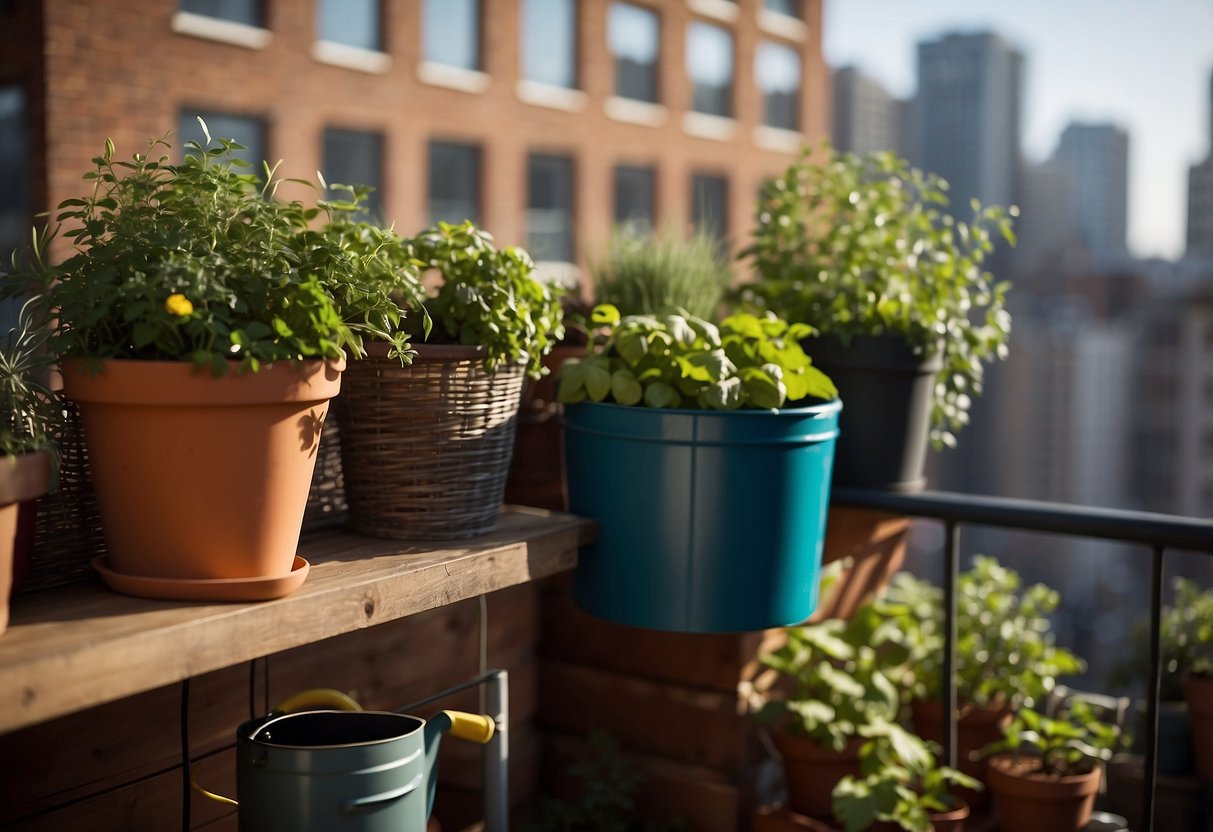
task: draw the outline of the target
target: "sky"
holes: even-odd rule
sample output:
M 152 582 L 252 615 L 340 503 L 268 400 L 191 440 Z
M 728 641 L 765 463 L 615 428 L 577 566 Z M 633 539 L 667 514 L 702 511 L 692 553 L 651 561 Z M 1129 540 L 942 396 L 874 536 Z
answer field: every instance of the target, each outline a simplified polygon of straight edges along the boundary
M 1007 38 L 1025 54 L 1022 145 L 1027 159 L 1040 162 L 1052 153 L 1062 130 L 1071 121 L 1114 123 L 1126 129 L 1130 135 L 1129 246 L 1136 256 L 1180 257 L 1185 235 L 1187 168 L 1210 152 L 1209 84 L 1213 66 L 1213 0 L 972 0 L 826 0 L 823 31 L 825 55 L 831 66 L 857 65 L 901 98 L 912 95 L 916 85 L 916 44 L 948 31 L 995 31 Z

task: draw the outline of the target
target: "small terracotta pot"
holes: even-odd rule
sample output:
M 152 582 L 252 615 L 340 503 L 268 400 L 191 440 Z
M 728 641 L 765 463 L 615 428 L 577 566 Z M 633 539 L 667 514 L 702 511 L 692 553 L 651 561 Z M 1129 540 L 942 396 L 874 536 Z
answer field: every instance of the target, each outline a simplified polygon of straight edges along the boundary
M 964 801 L 960 801 L 956 807 L 946 812 L 929 813 L 928 816 L 933 832 L 963 832 L 965 822 L 970 814 L 970 809 Z M 899 823 L 881 821 L 872 824 L 868 827 L 867 832 L 906 832 Z
M 958 708 L 957 733 L 957 769 L 983 783 L 987 782 L 988 760 L 984 759 L 973 760 L 970 755 L 991 743 L 1003 739 L 1003 730 L 1013 717 L 1010 708 L 1001 703 L 986 706 L 964 703 Z M 912 701 L 911 712 L 915 732 L 924 739 L 943 744 L 943 713 L 941 700 Z M 956 787 L 953 792 L 973 808 L 984 808 L 991 800 L 988 790 L 980 791 Z
M 832 818 L 831 792 L 838 781 L 847 776 L 861 777 L 859 750 L 865 741 L 861 738 L 853 739 L 839 752 L 808 739 L 790 734 L 785 731 L 772 732 L 772 740 L 783 759 L 789 806 L 795 812 L 815 818 Z
M 1103 772 L 1102 764 L 1084 774 L 1065 776 L 1039 774 L 1039 759 L 1024 756 L 1017 762 L 1012 754 L 991 756 L 987 774 L 989 787 L 993 794 L 1002 829 L 1046 832 L 1076 832 L 1085 828 L 1090 820 Z
M 1197 675 L 1189 672 L 1184 675 L 1183 682 L 1184 692 L 1191 729 L 1196 771 L 1200 779 L 1208 783 L 1213 783 L 1213 677 Z
M 279 362 L 254 373 L 229 372 L 218 377 L 187 362 L 113 360 L 102 362 L 100 372 L 92 376 L 83 361 L 64 364 L 64 392 L 78 404 L 112 570 L 133 577 L 180 580 L 256 578 L 291 573 L 322 427 L 330 399 L 338 393 L 344 361 Z
M 14 551 L 21 531 L 20 520 L 30 520 L 28 513 L 22 518 L 21 504 L 44 494 L 48 489 L 50 470 L 50 458 L 46 452 L 33 452 L 14 456 L 0 457 L 0 634 L 7 628 L 9 616 L 9 596 L 13 586 Z

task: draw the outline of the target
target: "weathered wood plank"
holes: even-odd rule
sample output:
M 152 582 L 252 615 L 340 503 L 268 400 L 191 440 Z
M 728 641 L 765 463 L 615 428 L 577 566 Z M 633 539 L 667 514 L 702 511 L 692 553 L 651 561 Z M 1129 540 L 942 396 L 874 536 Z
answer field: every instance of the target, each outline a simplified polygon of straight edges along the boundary
M 300 553 L 314 564 L 305 586 L 287 598 L 256 604 L 183 604 L 128 598 L 97 587 L 82 587 L 30 596 L 14 605 L 11 628 L 0 640 L 0 734 L 262 656 L 379 624 L 568 570 L 575 565 L 578 547 L 592 537 L 592 523 L 571 516 L 530 509 L 507 510 L 497 532 L 448 548 L 366 538 L 342 531 L 320 533 L 301 540 Z

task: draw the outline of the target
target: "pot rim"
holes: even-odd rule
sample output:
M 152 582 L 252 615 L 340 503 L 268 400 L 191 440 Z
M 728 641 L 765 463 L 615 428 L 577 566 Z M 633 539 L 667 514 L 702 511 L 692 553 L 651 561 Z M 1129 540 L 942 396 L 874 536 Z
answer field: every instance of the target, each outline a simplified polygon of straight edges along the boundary
M 317 709 L 281 714 L 268 719 L 260 718 L 244 723 L 238 730 L 238 738 L 258 746 L 295 751 L 318 751 L 351 748 L 360 748 L 380 746 L 415 736 L 424 729 L 427 721 L 417 716 L 386 711 L 375 711 L 371 710 L 353 711 L 330 709 Z M 331 743 L 312 745 L 279 743 L 257 737 L 259 733 L 277 723 L 287 719 L 329 714 L 340 715 L 346 718 L 358 719 L 362 716 L 388 717 L 413 723 L 411 728 L 393 736 L 359 742 Z M 252 729 L 246 733 L 246 728 Z
M 769 418 L 777 416 L 831 415 L 842 410 L 843 406 L 841 399 L 836 398 L 814 405 L 799 407 L 786 407 L 777 409 L 745 408 L 730 410 L 697 409 L 689 408 L 654 408 L 641 405 L 623 405 L 612 402 L 601 402 L 585 401 L 564 405 L 565 409 L 585 406 L 648 414 L 655 416 L 670 415 L 716 418 Z
M 1103 773 L 1103 763 L 1098 763 L 1088 772 L 1070 775 L 1048 775 L 1036 771 L 1026 772 L 1017 772 L 1009 769 L 1009 765 L 1015 762 L 1015 754 L 1008 752 L 993 755 L 988 758 L 989 770 L 1005 778 L 1017 781 L 1024 781 L 1039 784 L 1054 784 L 1072 789 L 1094 779 L 1098 785 Z M 1040 759 L 1035 755 L 1022 754 L 1019 759 Z

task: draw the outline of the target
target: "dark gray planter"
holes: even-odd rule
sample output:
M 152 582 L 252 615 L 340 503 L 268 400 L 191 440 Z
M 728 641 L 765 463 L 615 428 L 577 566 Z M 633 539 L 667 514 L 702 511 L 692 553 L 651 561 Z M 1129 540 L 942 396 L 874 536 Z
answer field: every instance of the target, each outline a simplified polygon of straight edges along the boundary
M 843 405 L 833 478 L 833 486 L 904 491 L 921 490 L 925 484 L 924 469 L 927 449 L 935 378 L 943 362 L 938 353 L 925 358 L 914 354 L 903 338 L 894 335 L 856 336 L 846 346 L 835 336 L 822 336 L 804 340 L 803 345 L 815 364 L 835 381 Z

